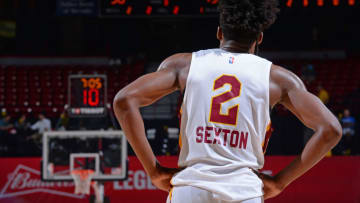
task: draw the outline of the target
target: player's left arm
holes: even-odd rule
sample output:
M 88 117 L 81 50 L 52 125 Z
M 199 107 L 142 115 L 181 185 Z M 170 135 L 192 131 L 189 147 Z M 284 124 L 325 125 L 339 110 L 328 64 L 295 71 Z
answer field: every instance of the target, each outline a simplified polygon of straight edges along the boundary
M 308 92 L 300 79 L 294 74 L 280 67 L 273 65 L 271 72 L 271 86 L 272 104 L 279 103 L 283 105 L 288 109 L 308 127 L 314 130 L 315 133 L 306 145 L 302 153 L 290 164 L 273 177 L 271 177 L 261 174 L 260 175 L 264 183 L 264 195 L 265 199 L 273 197 L 277 195 L 293 181 L 302 175 L 320 161 L 340 140 L 342 133 L 341 125 L 336 118 L 324 104 L 314 95 Z
M 138 158 L 155 185 L 162 190 L 169 190 L 171 175 L 179 170 L 165 168 L 159 165 L 148 141 L 146 137 L 144 125 L 140 112 L 140 108 L 151 104 L 158 100 L 158 99 L 179 89 L 183 83 L 179 78 L 180 78 L 185 65 L 180 61 L 189 55 L 177 54 L 166 59 L 160 66 L 159 71 L 145 75 L 130 84 L 118 92 L 114 100 L 113 104 L 115 115 L 120 124 L 123 131 Z

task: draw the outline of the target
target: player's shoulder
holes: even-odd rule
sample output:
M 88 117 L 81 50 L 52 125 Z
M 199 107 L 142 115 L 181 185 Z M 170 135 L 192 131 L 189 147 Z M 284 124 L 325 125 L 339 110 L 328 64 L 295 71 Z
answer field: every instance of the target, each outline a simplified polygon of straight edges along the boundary
M 159 69 L 159 70 L 168 69 L 179 69 L 184 68 L 190 66 L 191 61 L 192 57 L 192 53 L 178 53 L 173 55 L 172 55 L 167 58 L 160 64 Z
M 270 103 L 272 107 L 278 103 L 284 100 L 287 96 L 292 90 L 299 91 L 306 91 L 306 88 L 304 84 L 299 77 L 298 78 L 295 74 L 288 70 L 280 66 L 273 64 L 271 65 L 270 74 Z
M 287 89 L 298 88 L 306 89 L 304 84 L 300 78 L 297 75 L 290 71 L 278 65 L 273 64 L 271 65 L 270 74 L 270 82 L 279 86 L 283 89 Z
M 173 55 L 172 55 L 167 58 L 163 61 L 164 64 L 173 63 L 183 63 L 188 61 L 191 60 L 192 56 L 192 53 L 178 53 Z

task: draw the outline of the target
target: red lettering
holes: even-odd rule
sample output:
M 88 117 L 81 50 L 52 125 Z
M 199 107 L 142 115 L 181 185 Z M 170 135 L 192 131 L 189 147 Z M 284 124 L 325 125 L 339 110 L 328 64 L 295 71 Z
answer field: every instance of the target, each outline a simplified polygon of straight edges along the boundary
M 243 132 L 241 132 L 240 141 L 239 148 L 241 148 L 246 149 L 247 145 L 248 136 L 248 132 L 246 132 L 246 134 Z
M 229 139 L 229 146 L 233 148 L 246 149 L 248 140 L 249 134 L 248 132 L 240 132 L 236 130 L 230 131 L 232 130 L 227 129 L 217 128 L 206 126 L 198 126 L 196 130 L 196 142 L 199 143 L 216 144 L 226 146 Z M 221 133 L 223 133 L 223 137 L 222 135 Z
M 231 134 L 230 141 L 230 146 L 232 147 L 236 147 L 238 145 L 239 137 L 239 132 L 234 130 Z M 234 136 L 235 138 L 235 143 L 234 140 Z
M 207 139 L 212 135 L 208 132 L 213 130 L 213 127 L 206 127 L 205 133 L 205 137 L 204 142 L 210 144 L 213 142 L 210 140 Z
M 197 139 L 196 137 L 196 142 L 199 143 L 203 142 L 203 134 L 204 128 L 202 127 L 198 127 L 196 131 Z
M 214 132 L 215 130 L 215 137 L 213 141 L 213 144 L 221 144 L 220 138 L 220 134 L 222 130 L 221 128 L 215 128 Z
M 223 145 L 226 146 L 227 140 L 227 136 L 230 132 L 231 131 L 227 129 L 223 129 L 222 131 L 224 134 L 224 141 Z

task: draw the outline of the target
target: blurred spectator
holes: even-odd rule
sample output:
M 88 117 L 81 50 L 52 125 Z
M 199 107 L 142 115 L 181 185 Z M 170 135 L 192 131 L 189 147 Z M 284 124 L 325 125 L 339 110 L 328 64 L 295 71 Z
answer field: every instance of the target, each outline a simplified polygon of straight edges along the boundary
M 320 100 L 326 105 L 329 101 L 330 96 L 329 95 L 328 91 L 321 86 L 323 85 L 319 85 L 317 89 L 318 91 L 318 95 L 317 95 Z
M 9 149 L 10 145 L 10 141 L 11 139 L 9 131 L 13 128 L 13 126 L 10 122 L 11 118 L 12 117 L 4 115 L 6 116 L 4 118 L 0 120 L 0 152 L 7 152 Z
M 15 126 L 14 124 L 16 131 L 17 129 L 17 132 L 21 134 L 21 133 L 26 131 L 30 127 L 30 123 L 28 122 L 25 114 L 21 115 L 19 119 L 15 122 Z
M 355 124 L 356 122 L 354 117 L 352 117 L 349 109 L 345 109 L 344 112 L 343 117 L 341 120 L 342 125 L 343 129 L 344 148 L 344 154 L 348 155 L 352 153 L 351 152 L 353 138 L 355 134 Z
M 5 134 L 7 134 L 10 129 L 14 127 L 13 126 L 10 122 L 11 118 L 8 114 L 7 116 L 6 116 L 1 120 L 0 121 L 0 135 Z
M 314 66 L 311 64 L 309 64 L 302 67 L 302 77 L 301 77 L 306 83 L 310 83 L 315 80 L 316 74 Z
M 32 146 L 27 142 L 26 137 L 31 134 L 30 129 L 30 124 L 27 120 L 27 118 L 25 114 L 22 114 L 15 123 L 14 125 L 15 131 L 16 136 L 11 137 L 16 141 L 13 145 L 17 148 L 12 152 L 15 153 L 18 155 L 27 155 L 30 153 L 29 152 L 33 151 Z
M 69 118 L 65 110 L 60 116 L 60 117 L 56 125 L 55 129 L 59 131 L 63 131 L 67 130 L 69 121 Z
M 45 117 L 45 115 L 41 113 L 38 117 L 39 119 L 36 123 L 31 126 L 31 129 L 37 131 L 35 134 L 31 135 L 32 136 L 28 139 L 33 139 L 34 141 L 39 142 L 41 141 L 42 134 L 47 131 L 50 131 L 51 129 L 51 121 Z

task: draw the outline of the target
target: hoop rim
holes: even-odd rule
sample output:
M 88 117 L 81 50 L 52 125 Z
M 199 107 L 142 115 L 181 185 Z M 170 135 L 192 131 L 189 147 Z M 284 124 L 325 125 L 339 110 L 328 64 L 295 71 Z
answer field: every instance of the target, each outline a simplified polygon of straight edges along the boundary
M 89 173 L 90 174 L 95 173 L 95 171 L 90 169 L 75 169 L 71 171 L 71 174 L 76 174 L 74 175 L 79 174 Z
M 95 171 L 90 169 L 75 169 L 71 171 L 71 175 L 79 175 L 82 180 L 85 180 L 89 178 L 89 176 L 95 174 Z M 76 179 L 74 178 L 73 178 L 74 180 Z

